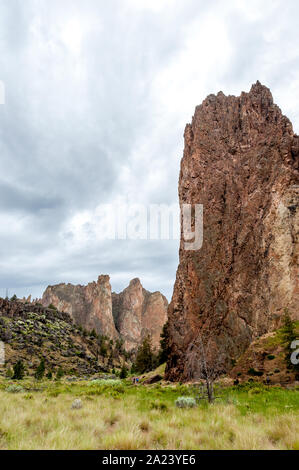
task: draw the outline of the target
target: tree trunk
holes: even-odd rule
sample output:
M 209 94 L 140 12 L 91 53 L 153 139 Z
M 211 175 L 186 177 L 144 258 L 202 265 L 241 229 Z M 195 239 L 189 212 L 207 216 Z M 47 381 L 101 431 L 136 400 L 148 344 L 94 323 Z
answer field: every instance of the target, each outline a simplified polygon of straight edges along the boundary
M 207 380 L 206 382 L 207 388 L 208 402 L 211 403 L 214 401 L 214 397 L 213 384 L 214 383 L 210 382 Z

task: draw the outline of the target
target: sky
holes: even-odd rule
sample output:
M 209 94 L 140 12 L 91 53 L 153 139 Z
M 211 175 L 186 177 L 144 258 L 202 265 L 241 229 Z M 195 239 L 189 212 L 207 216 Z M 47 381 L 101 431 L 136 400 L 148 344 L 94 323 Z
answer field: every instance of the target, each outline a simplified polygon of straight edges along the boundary
M 0 80 L 5 93 L 5 103 L 0 105 L 0 296 L 11 295 L 40 297 L 47 285 L 65 282 L 84 284 L 97 279 L 99 274 L 110 274 L 113 291 L 118 292 L 127 286 L 132 278 L 139 277 L 144 287 L 152 291 L 160 290 L 170 301 L 178 262 L 178 240 L 108 240 L 95 236 L 93 222 L 99 205 L 142 204 L 176 204 L 180 161 L 182 156 L 184 126 L 191 121 L 195 107 L 210 93 L 240 94 L 258 80 L 271 89 L 275 101 L 292 122 L 295 132 L 299 132 L 299 4 L 297 0 L 209 0 L 60 0 L 0 0 Z

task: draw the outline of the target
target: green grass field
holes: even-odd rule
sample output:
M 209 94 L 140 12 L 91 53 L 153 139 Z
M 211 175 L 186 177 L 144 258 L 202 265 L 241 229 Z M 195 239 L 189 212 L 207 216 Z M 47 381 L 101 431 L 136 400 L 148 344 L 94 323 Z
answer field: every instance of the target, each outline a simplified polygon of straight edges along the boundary
M 299 449 L 299 390 L 289 390 L 250 383 L 240 386 L 223 388 L 216 393 L 219 398 L 211 406 L 204 401 L 194 408 L 188 409 L 180 409 L 175 406 L 175 400 L 181 396 L 197 396 L 197 386 L 172 385 L 133 386 L 129 381 L 106 382 L 102 381 L 93 384 L 89 382 L 44 381 L 40 382 L 30 379 L 16 382 L 6 379 L 0 379 L 0 449 L 212 449 Z M 72 404 L 75 399 L 82 400 L 82 409 L 72 409 Z M 15 391 L 15 384 L 23 388 L 19 391 Z

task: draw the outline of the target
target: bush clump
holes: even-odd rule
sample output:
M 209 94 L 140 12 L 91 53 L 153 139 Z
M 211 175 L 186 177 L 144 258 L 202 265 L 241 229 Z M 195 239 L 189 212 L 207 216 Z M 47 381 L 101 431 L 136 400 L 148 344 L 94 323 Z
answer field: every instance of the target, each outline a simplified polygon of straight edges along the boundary
M 121 380 L 117 379 L 98 379 L 92 381 L 88 383 L 90 390 L 88 391 L 88 395 L 99 395 L 107 393 L 110 395 L 115 397 L 117 395 L 122 394 L 126 391 L 123 385 Z
M 253 368 L 251 368 L 248 370 L 248 374 L 254 376 L 262 376 L 263 374 L 263 372 L 262 371 L 258 371 Z
M 93 380 L 87 385 L 92 386 L 97 386 L 102 385 L 110 387 L 114 387 L 117 386 L 122 385 L 122 381 L 118 379 L 95 379 L 97 380 Z
M 48 305 L 48 308 L 52 310 L 55 310 L 56 312 L 57 309 L 52 303 Z
M 156 410 L 163 411 L 167 411 L 168 408 L 166 404 L 160 401 L 156 400 L 157 401 L 153 401 L 150 405 L 150 408 Z
M 83 405 L 82 406 L 82 402 L 81 399 L 75 399 L 72 404 L 71 407 L 71 409 L 81 409 Z
M 196 406 L 196 400 L 192 397 L 178 397 L 176 401 L 175 402 L 176 407 L 181 408 L 192 408 Z
M 22 361 L 20 359 L 13 367 L 13 375 L 12 379 L 15 380 L 21 380 L 24 378 L 25 372 L 25 367 Z
M 35 376 L 36 380 L 41 380 L 43 377 L 45 373 L 45 361 L 43 357 L 40 362 L 39 366 L 38 366 L 34 376 Z
M 120 373 L 120 379 L 126 379 L 128 374 L 128 371 L 125 365 L 123 365 Z
M 23 387 L 19 385 L 13 384 L 9 386 L 6 389 L 7 392 L 12 393 L 18 393 L 24 391 Z
M 61 366 L 58 368 L 58 370 L 56 374 L 56 380 L 60 380 L 64 375 L 64 371 Z

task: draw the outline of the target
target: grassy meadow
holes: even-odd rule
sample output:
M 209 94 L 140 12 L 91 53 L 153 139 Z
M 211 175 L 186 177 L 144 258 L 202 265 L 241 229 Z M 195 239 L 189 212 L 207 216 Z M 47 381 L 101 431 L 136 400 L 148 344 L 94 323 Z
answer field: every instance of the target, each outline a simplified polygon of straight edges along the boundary
M 18 382 L 2 378 L 0 382 L 0 449 L 120 449 L 290 449 L 299 450 L 299 389 L 287 390 L 276 386 L 268 387 L 253 382 L 232 387 L 224 387 L 215 394 L 219 397 L 211 406 L 203 400 L 194 408 L 179 408 L 174 404 L 177 398 L 183 396 L 197 396 L 198 388 L 192 385 L 132 385 L 129 380 L 105 381 L 78 381 L 74 382 L 26 379 Z M 83 407 L 73 410 L 72 405 L 75 399 L 80 399 Z

